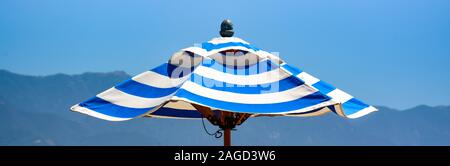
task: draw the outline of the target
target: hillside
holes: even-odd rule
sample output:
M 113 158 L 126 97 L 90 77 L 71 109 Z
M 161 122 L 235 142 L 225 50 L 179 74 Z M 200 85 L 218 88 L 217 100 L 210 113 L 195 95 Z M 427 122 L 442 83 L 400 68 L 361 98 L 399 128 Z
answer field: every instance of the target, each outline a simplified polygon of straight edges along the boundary
M 97 119 L 81 114 L 69 111 L 69 106 L 96 94 L 130 77 L 125 72 L 95 73 L 86 73 L 78 75 L 71 75 L 59 74 L 48 76 L 28 76 L 17 74 L 0 69 L 0 133 L 0 145 L 221 145 L 221 139 L 216 139 L 205 134 L 200 120 L 182 120 L 142 118 L 124 122 L 110 122 Z M 301 118 L 283 117 L 267 117 L 250 119 L 233 132 L 233 145 L 240 145 L 450 145 L 450 106 L 430 107 L 423 104 L 413 108 L 405 110 L 397 110 L 378 105 L 379 111 L 358 119 L 351 120 L 341 118 L 331 113 L 320 117 Z M 209 130 L 216 130 L 214 126 L 208 125 Z

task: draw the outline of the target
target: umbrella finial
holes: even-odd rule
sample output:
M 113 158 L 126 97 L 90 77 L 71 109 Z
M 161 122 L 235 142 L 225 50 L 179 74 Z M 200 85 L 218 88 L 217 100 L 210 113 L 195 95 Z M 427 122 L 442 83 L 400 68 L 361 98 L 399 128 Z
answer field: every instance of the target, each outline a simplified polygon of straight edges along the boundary
M 220 34 L 222 37 L 232 37 L 234 33 L 233 29 L 233 25 L 231 21 L 232 20 L 226 19 L 221 23 L 221 27 Z

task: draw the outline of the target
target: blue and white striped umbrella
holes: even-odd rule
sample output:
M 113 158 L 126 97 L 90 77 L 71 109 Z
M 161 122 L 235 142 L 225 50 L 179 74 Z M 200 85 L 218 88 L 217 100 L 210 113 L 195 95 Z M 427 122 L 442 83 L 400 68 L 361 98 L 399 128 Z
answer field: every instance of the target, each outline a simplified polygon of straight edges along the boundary
M 241 39 L 234 37 L 221 37 L 213 39 L 198 46 L 186 48 L 174 54 L 169 61 L 149 71 L 144 72 L 109 89 L 89 99 L 71 107 L 71 110 L 107 120 L 114 121 L 121 121 L 139 117 L 190 118 L 202 118 L 202 114 L 192 105 L 198 105 L 217 110 L 250 114 L 252 116 L 316 116 L 331 112 L 347 118 L 358 118 L 376 110 L 377 109 L 357 99 L 345 92 L 299 69 L 287 64 L 277 56 L 257 48 Z

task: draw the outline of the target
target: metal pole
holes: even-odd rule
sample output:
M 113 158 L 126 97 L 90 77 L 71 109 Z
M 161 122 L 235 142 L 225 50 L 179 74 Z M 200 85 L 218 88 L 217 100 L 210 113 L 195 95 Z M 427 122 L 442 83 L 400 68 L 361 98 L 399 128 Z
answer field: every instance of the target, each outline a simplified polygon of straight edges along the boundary
M 229 128 L 225 129 L 224 130 L 224 146 L 231 146 L 231 129 Z

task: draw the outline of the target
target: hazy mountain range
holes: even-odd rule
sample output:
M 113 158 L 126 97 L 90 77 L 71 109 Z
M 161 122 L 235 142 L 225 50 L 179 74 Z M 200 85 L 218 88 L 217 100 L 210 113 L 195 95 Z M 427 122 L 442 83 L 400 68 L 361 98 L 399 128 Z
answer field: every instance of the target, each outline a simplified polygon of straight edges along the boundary
M 122 122 L 112 122 L 101 120 L 78 113 L 69 111 L 69 107 L 102 91 L 130 77 L 125 72 L 95 73 L 86 73 L 79 75 L 71 75 L 59 74 L 48 76 L 24 76 L 0 69 L 0 145 L 222 145 L 222 139 L 217 139 L 206 134 L 203 129 L 201 120 L 182 120 L 143 118 Z M 377 105 L 380 111 L 358 119 L 351 120 L 341 118 L 331 113 L 324 116 L 307 118 L 270 117 L 250 119 L 233 132 L 232 141 L 234 145 L 450 145 L 450 106 L 429 107 L 424 105 L 405 110 L 397 110 Z M 208 130 L 215 131 L 216 127 L 207 124 Z

